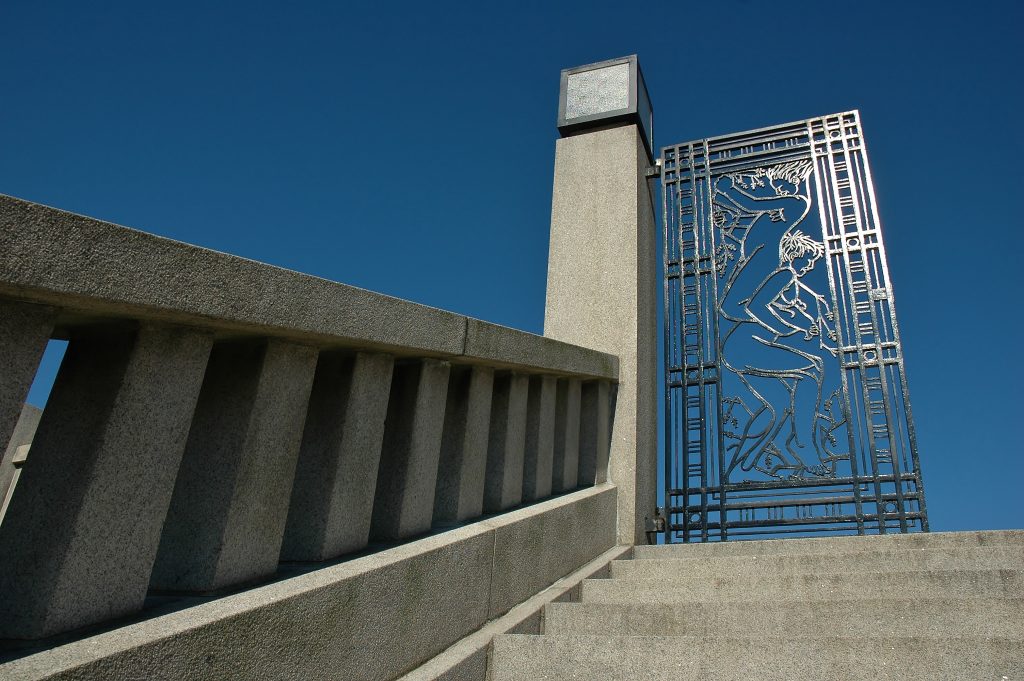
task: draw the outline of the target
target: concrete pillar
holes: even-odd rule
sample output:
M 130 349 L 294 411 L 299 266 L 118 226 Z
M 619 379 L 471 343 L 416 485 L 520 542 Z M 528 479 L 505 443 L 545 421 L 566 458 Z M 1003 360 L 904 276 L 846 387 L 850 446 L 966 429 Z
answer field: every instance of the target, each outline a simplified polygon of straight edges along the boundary
M 581 392 L 580 412 L 579 461 L 579 483 L 587 486 L 607 481 L 610 447 L 612 398 L 610 384 L 606 381 L 590 381 L 583 384 Z
M 530 377 L 528 394 L 523 483 L 523 500 L 528 502 L 550 496 L 552 488 L 557 378 L 553 376 L 538 375 Z
M 399 365 L 395 367 L 387 416 L 381 464 L 379 469 L 371 532 L 373 539 L 388 541 L 407 538 L 431 530 L 450 367 L 450 363 L 429 359 Z
M 495 378 L 491 416 L 485 486 L 484 509 L 489 512 L 498 512 L 518 505 L 522 502 L 527 402 L 529 378 L 525 375 L 510 373 Z
M 0 301 L 0 451 L 7 449 L 52 330 L 55 312 L 52 308 L 9 301 Z
M 0 638 L 37 638 L 135 612 L 143 605 L 160 536 L 212 342 L 210 335 L 183 329 L 143 327 L 136 332 L 103 333 L 70 341 L 18 486 L 0 530 Z
M 657 458 L 656 441 L 656 304 L 657 276 L 655 223 L 651 188 L 644 174 L 650 163 L 638 125 L 629 124 L 577 134 L 557 140 L 544 331 L 545 336 L 617 355 L 621 364 L 608 475 L 618 488 L 618 541 L 624 545 L 644 542 L 644 517 L 651 514 L 656 504 Z
M 153 571 L 151 588 L 178 591 L 207 591 L 272 575 L 277 568 L 297 459 L 317 357 L 315 348 L 273 340 L 264 342 L 226 342 L 214 346 L 199 398 Z
M 555 431 L 553 458 L 553 476 L 552 481 L 553 491 L 558 492 L 568 491 L 576 488 L 578 481 L 579 459 L 581 381 L 575 377 L 566 379 L 559 379 L 556 394 Z
M 368 541 L 394 362 L 392 356 L 364 353 L 353 356 L 322 354 L 318 362 L 298 461 L 281 556 L 282 560 L 321 561 L 364 548 Z
M 437 525 L 456 523 L 482 515 L 494 374 L 494 370 L 487 367 L 453 367 L 449 385 L 442 440 L 441 456 L 436 487 L 433 523 Z

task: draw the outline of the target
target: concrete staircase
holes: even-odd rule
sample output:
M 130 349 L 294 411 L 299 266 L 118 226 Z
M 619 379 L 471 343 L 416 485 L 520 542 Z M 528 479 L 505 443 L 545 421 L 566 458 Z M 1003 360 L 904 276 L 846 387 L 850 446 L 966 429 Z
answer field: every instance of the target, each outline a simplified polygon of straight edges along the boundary
M 585 580 L 579 602 L 553 603 L 545 607 L 542 635 L 504 634 L 493 639 L 492 681 L 534 681 L 546 679 L 739 680 L 792 680 L 965 679 L 1024 680 L 1024 531 L 823 538 L 636 547 L 633 560 L 613 561 L 610 579 Z

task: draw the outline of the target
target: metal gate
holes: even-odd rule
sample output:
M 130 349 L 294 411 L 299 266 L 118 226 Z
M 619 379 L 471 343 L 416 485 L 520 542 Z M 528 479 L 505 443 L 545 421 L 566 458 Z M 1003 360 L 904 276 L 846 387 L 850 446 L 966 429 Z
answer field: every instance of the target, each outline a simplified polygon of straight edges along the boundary
M 748 132 L 688 142 L 663 149 L 661 171 L 665 234 L 665 474 L 668 541 L 712 541 L 754 535 L 928 531 L 925 502 L 892 292 L 858 111 L 853 111 Z

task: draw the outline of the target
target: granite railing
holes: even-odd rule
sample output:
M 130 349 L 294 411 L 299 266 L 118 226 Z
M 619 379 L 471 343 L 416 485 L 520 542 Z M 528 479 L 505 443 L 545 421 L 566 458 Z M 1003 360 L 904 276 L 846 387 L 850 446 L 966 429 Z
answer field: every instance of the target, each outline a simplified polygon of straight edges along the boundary
M 70 341 L 0 529 L 0 639 L 35 639 L 139 612 L 148 594 L 208 592 L 242 587 L 273 577 L 282 561 L 329 561 L 376 544 L 402 541 L 605 480 L 618 360 L 610 355 L 0 195 L 0 446 L 9 441 L 47 342 L 54 338 Z

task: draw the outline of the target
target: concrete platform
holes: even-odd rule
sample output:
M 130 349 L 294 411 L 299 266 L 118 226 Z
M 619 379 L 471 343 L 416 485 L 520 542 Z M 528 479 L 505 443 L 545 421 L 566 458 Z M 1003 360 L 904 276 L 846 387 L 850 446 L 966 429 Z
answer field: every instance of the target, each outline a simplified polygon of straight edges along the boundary
M 903 679 L 992 679 L 1006 681 L 1024 676 L 1024 533 L 1018 531 L 741 542 L 703 545 L 635 547 L 632 560 L 612 561 L 609 579 L 584 579 L 579 603 L 553 602 L 544 607 L 543 635 L 500 635 L 493 639 L 489 681 L 615 679 L 671 680 L 844 681 Z
M 574 681 L 578 680 L 627 681 L 735 681 L 742 679 L 762 681 L 793 681 L 800 678 L 821 681 L 873 681 L 917 679 L 932 681 L 997 679 L 1017 679 L 1024 668 L 1024 640 L 1011 638 L 960 637 L 939 639 L 919 637 L 883 638 L 817 638 L 812 641 L 766 636 L 754 631 L 745 638 L 651 637 L 571 635 L 562 636 L 503 635 L 494 639 L 492 681 Z
M 834 573 L 992 569 L 1016 569 L 1024 567 L 1024 547 L 1003 547 L 928 549 L 910 548 L 898 551 L 879 551 L 830 554 L 812 554 L 749 556 L 722 556 L 686 559 L 616 561 L 612 566 L 612 576 L 617 579 L 648 579 L 709 578 L 726 576 L 731 574 L 772 575 Z
M 636 546 L 633 559 L 681 559 L 701 557 L 763 555 L 797 555 L 814 554 L 831 555 L 854 552 L 899 550 L 905 548 L 932 548 L 1013 547 L 1024 547 L 1024 530 L 1001 530 L 995 531 L 946 532 L 803 538 L 676 544 L 653 546 Z
M 744 637 L 753 631 L 774 632 L 786 631 L 787 635 L 811 638 L 850 637 L 944 637 L 971 636 L 1024 638 L 1024 599 L 974 598 L 935 598 L 931 599 L 890 597 L 881 599 L 837 600 L 826 598 L 692 603 L 683 607 L 669 603 L 552 603 L 545 607 L 544 630 L 545 635 L 585 634 L 590 635 Z
M 861 573 L 839 572 L 780 576 L 764 575 L 755 576 L 737 575 L 707 579 L 688 578 L 669 581 L 639 580 L 588 580 L 583 583 L 583 596 L 587 602 L 664 602 L 683 603 L 705 601 L 830 597 L 848 599 L 888 597 L 895 592 L 906 598 L 928 598 L 939 594 L 948 597 L 1024 598 L 1024 570 L 961 570 L 948 571 L 883 573 L 879 572 Z

